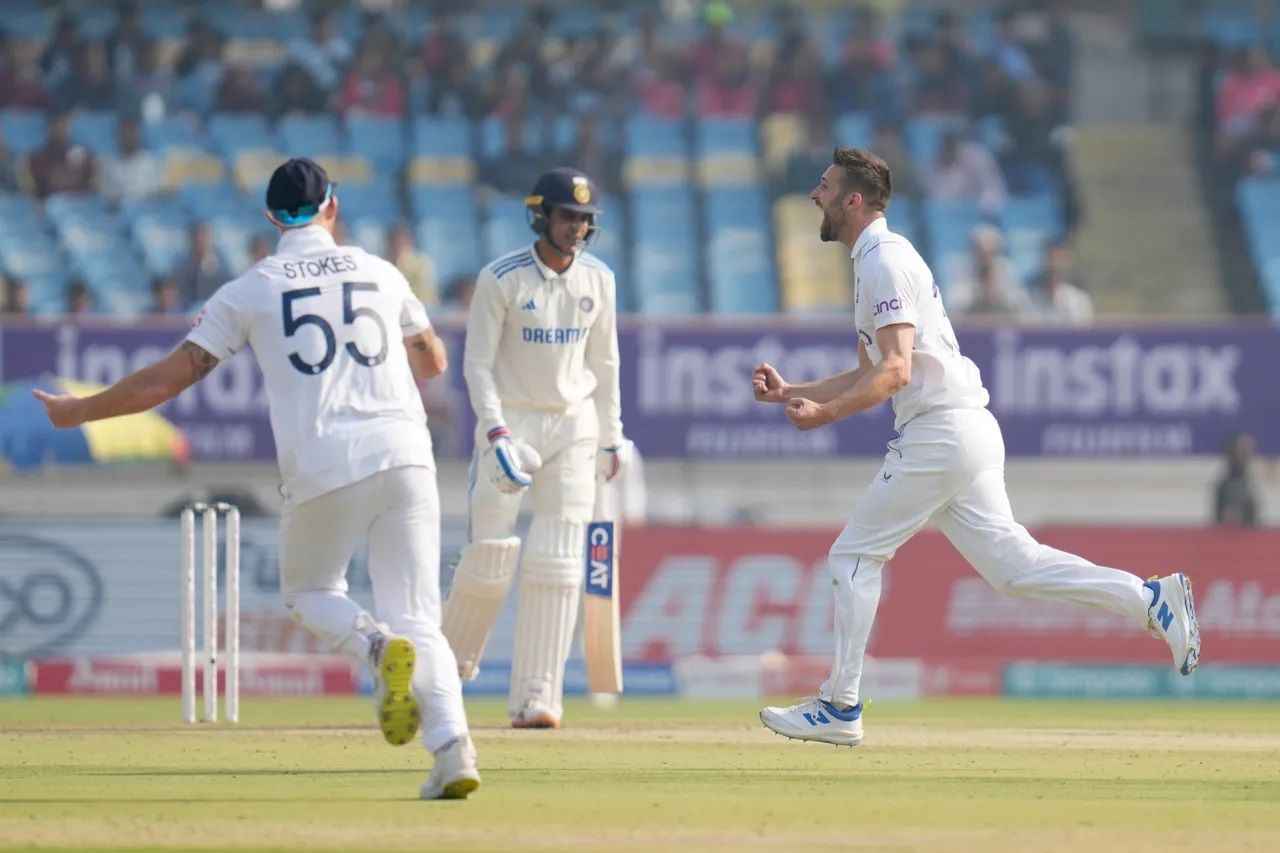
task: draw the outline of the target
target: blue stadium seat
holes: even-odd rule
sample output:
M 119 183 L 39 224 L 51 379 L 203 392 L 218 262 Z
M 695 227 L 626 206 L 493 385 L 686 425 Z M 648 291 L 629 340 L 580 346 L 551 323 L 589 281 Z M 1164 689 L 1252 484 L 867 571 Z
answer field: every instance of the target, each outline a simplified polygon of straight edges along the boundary
M 76 16 L 76 24 L 80 37 L 89 40 L 97 40 L 104 39 L 115 27 L 118 20 L 114 10 L 105 4 L 88 4 L 78 10 Z
M 671 186 L 639 186 L 632 189 L 630 201 L 630 217 L 636 242 L 675 240 L 693 240 L 696 233 L 693 212 L 695 208 L 692 190 L 687 184 Z
M 176 221 L 165 221 L 149 218 L 142 218 L 133 225 L 134 240 L 151 275 L 163 275 L 174 271 L 184 260 L 190 248 L 190 231 L 186 224 L 180 220 Z
M 634 306 L 637 312 L 649 315 L 688 314 L 701 310 L 698 285 L 699 277 L 693 241 L 691 237 L 686 240 L 674 242 L 653 242 L 637 241 L 633 247 L 634 268 L 633 279 Z
M 411 129 L 412 150 L 414 154 L 437 158 L 471 158 L 471 125 L 466 119 L 449 117 L 430 117 L 422 116 L 414 120 Z
M 689 154 L 683 123 L 675 120 L 657 118 L 646 116 L 633 116 L 627 120 L 624 131 L 624 142 L 626 154 L 635 157 L 666 157 L 685 158 Z
M 73 114 L 71 122 L 71 134 L 73 141 L 85 146 L 97 154 L 107 156 L 114 155 L 118 150 L 118 120 L 116 112 L 78 110 Z
M 696 152 L 699 157 L 708 157 L 727 154 L 755 156 L 758 150 L 757 137 L 757 122 L 753 119 L 719 118 L 706 118 L 696 124 Z
M 150 122 L 143 125 L 144 140 L 148 148 L 155 152 L 161 152 L 169 149 L 204 150 L 204 139 L 199 127 L 192 117 L 185 115 L 173 115 L 155 122 Z
M 890 229 L 904 237 L 923 255 L 925 248 L 919 239 L 921 232 L 918 224 L 919 210 L 913 199 L 906 197 L 894 197 L 887 212 L 887 216 Z
M 282 117 L 277 128 L 277 143 L 274 147 L 286 153 L 291 157 L 304 157 L 317 158 L 339 154 L 343 150 L 337 121 L 333 116 L 323 115 L 306 115 L 295 114 Z
M 186 9 L 177 4 L 163 3 L 147 4 L 141 19 L 143 32 L 152 39 L 161 40 L 175 40 L 184 36 L 187 30 L 189 15 Z
M 66 224 L 83 222 L 87 220 L 98 221 L 107 217 L 107 207 L 105 201 L 101 196 L 91 195 L 55 194 L 45 200 L 45 212 L 50 221 L 60 228 Z
M 874 131 L 874 120 L 870 114 L 861 112 L 849 112 L 837 117 L 834 128 L 836 144 L 848 147 L 871 148 Z
M 526 209 L 522 197 L 502 195 L 491 200 L 488 207 L 488 216 L 482 230 L 485 258 L 491 259 L 530 243 L 534 238 L 526 218 Z
M 390 178 L 383 176 L 375 179 L 364 185 L 343 185 L 338 189 L 339 204 L 343 216 L 352 222 L 360 221 L 377 223 L 385 228 L 403 219 L 403 213 L 397 191 Z
M 190 220 L 195 221 L 207 220 L 219 216 L 233 216 L 261 218 L 263 216 L 261 203 L 255 204 L 237 193 L 233 187 L 226 185 L 191 184 L 182 187 L 178 190 L 177 197 L 180 205 L 186 212 Z
M 434 264 L 437 281 L 446 282 L 460 275 L 475 275 L 483 265 L 474 229 L 459 229 L 455 220 L 441 217 L 430 217 L 419 222 L 415 230 L 416 243 L 430 255 Z
M 45 41 L 53 34 L 53 10 L 38 0 L 6 0 L 3 17 L 3 28 L 12 38 Z
M 207 130 L 212 149 L 219 153 L 228 161 L 234 160 L 236 155 L 243 151 L 260 150 L 273 150 L 274 140 L 264 117 L 258 115 L 236 114 L 215 114 L 209 120 Z
M 363 115 L 351 115 L 346 120 L 346 152 L 364 157 L 373 167 L 376 173 L 398 173 L 406 163 L 407 151 L 404 122 L 398 118 Z
M 503 156 L 505 149 L 506 130 L 503 121 L 497 116 L 489 115 L 480 122 L 480 157 L 485 160 L 494 159 Z M 541 129 L 536 121 L 526 121 L 523 126 L 523 149 L 525 154 L 532 155 L 540 151 L 542 146 Z
M 708 272 L 710 309 L 717 314 L 749 314 L 772 313 L 778 311 L 778 289 L 769 246 L 771 238 L 767 228 L 720 228 L 711 238 L 708 249 Z
M 10 151 L 16 156 L 25 154 L 36 148 L 44 141 L 46 132 L 46 118 L 43 112 L 11 109 L 0 112 L 0 130 Z
M 968 254 L 970 250 L 970 236 L 973 228 L 981 222 L 981 215 L 976 206 L 926 201 L 924 205 L 924 223 L 928 232 L 930 251 L 926 257 L 944 289 L 948 271 L 955 263 L 957 258 Z
M 763 190 L 759 184 L 747 186 L 717 187 L 707 188 L 705 195 L 705 219 L 708 235 L 723 228 L 769 228 L 768 204 Z
M 409 198 L 411 210 L 416 218 L 454 218 L 460 230 L 475 230 L 475 201 L 472 187 L 467 184 L 431 184 L 429 185 L 414 185 L 409 188 Z
M 38 206 L 32 198 L 16 193 L 6 193 L 0 192 L 0 223 L 10 228 L 17 224 L 37 220 L 41 214 Z M 6 229 L 0 227 L 0 232 Z

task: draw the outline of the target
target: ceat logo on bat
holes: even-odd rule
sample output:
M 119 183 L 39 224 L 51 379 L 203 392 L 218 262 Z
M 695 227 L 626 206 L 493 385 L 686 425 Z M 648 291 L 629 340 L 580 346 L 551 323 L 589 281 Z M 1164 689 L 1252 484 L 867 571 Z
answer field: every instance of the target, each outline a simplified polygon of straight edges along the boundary
M 614 524 L 610 521 L 599 521 L 589 523 L 587 535 L 586 593 L 609 598 L 613 593 L 614 536 Z

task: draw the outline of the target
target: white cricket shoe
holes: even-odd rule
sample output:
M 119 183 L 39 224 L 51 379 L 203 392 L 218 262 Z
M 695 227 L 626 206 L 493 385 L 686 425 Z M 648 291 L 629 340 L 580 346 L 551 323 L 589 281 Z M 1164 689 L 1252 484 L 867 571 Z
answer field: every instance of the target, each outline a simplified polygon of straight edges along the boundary
M 1201 647 L 1199 628 L 1194 606 L 1191 581 L 1185 574 L 1176 573 L 1163 577 L 1152 577 L 1144 585 L 1153 591 L 1153 599 L 1149 609 L 1148 628 L 1154 636 L 1164 639 L 1171 649 L 1175 668 L 1183 675 L 1190 675 L 1197 668 Z
M 863 740 L 862 718 L 863 706 L 861 702 L 847 712 L 839 710 L 829 703 L 817 697 L 809 697 L 789 707 L 765 707 L 759 714 L 761 722 L 768 728 L 776 733 L 792 739 L 823 742 L 835 745 L 856 746 Z
M 477 766 L 477 753 L 470 735 L 463 735 L 447 744 L 435 753 L 435 765 L 420 790 L 420 798 L 425 800 L 442 799 L 465 799 L 480 786 L 481 779 Z
M 394 745 L 402 745 L 412 741 L 419 728 L 421 716 L 417 699 L 411 687 L 417 652 L 411 641 L 403 637 L 380 633 L 372 639 L 369 652 L 370 663 L 375 685 L 375 699 L 380 727 L 387 742 Z
M 560 717 L 547 707 L 535 700 L 528 700 L 517 715 L 512 719 L 512 727 L 519 729 L 552 729 L 560 727 Z

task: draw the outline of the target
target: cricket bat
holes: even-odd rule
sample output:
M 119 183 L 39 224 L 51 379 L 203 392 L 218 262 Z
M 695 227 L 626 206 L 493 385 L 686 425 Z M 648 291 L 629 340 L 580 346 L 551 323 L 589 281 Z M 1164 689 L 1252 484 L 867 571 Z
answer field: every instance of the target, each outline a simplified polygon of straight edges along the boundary
M 597 487 L 593 517 L 587 528 L 585 555 L 584 631 L 585 661 L 588 690 L 592 693 L 619 694 L 623 688 L 621 651 L 618 570 L 620 553 L 619 524 L 606 513 L 606 489 L 614 487 L 601 482 Z

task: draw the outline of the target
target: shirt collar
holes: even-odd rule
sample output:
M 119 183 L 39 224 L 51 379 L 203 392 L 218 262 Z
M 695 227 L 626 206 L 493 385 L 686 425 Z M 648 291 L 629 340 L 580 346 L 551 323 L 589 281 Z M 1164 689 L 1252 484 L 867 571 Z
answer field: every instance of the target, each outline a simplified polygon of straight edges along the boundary
M 559 273 L 546 265 L 542 260 L 536 249 L 536 240 L 530 247 L 529 252 L 534 261 L 536 267 L 544 280 L 549 280 L 558 277 L 568 278 L 572 274 L 575 269 L 579 255 L 575 255 L 574 260 L 564 273 Z
M 288 229 L 283 232 L 278 243 L 278 249 L 281 254 L 291 253 L 318 248 L 336 248 L 336 243 L 332 235 L 320 225 L 314 224 L 298 228 Z
M 860 256 L 870 245 L 873 240 L 888 233 L 887 220 L 883 216 L 875 219 L 865 227 L 853 247 L 850 254 L 851 259 L 858 260 Z

